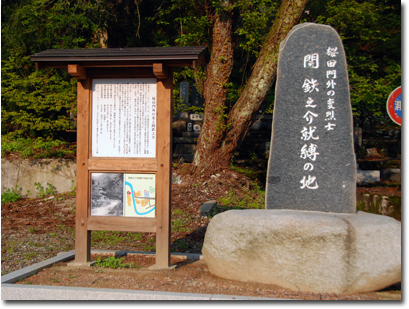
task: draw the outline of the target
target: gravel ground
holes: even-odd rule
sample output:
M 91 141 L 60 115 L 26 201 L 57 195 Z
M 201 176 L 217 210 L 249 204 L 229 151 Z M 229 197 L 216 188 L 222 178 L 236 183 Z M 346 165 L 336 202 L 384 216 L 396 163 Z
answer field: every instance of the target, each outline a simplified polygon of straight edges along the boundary
M 51 236 L 48 234 L 35 234 L 20 232 L 2 234 L 2 247 L 4 242 L 8 243 L 7 249 L 1 252 L 1 265 L 2 275 L 18 270 L 31 265 L 56 256 L 58 252 L 73 250 L 74 248 L 74 241 L 72 238 L 72 233 L 62 232 L 55 236 Z
M 155 263 L 155 258 L 151 256 L 131 254 L 123 258 L 122 263 L 130 266 L 114 269 L 94 266 L 77 269 L 72 267 L 67 267 L 67 263 L 59 263 L 17 283 L 20 284 L 63 286 L 69 286 L 134 290 L 212 294 L 247 296 L 305 300 L 399 300 L 401 296 L 400 291 L 391 291 L 354 294 L 323 294 L 304 292 L 297 292 L 284 289 L 278 286 L 251 282 L 242 282 L 220 278 L 212 275 L 209 271 L 204 260 L 190 260 L 183 257 L 172 257 L 171 264 L 177 267 L 173 270 L 152 270 L 148 268 Z M 95 260 L 99 257 L 92 254 L 91 259 Z M 100 256 L 103 260 L 109 256 Z

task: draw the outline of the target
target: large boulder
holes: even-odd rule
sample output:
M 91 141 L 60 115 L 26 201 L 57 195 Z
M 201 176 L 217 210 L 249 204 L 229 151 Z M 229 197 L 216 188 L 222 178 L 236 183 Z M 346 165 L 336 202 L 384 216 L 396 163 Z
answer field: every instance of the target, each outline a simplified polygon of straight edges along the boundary
M 401 281 L 401 223 L 390 217 L 362 212 L 355 214 L 344 214 L 308 211 L 265 209 L 267 210 L 232 210 L 216 215 L 208 226 L 202 251 L 206 262 L 212 274 L 228 279 L 273 284 L 296 291 L 323 293 L 355 293 L 379 290 Z

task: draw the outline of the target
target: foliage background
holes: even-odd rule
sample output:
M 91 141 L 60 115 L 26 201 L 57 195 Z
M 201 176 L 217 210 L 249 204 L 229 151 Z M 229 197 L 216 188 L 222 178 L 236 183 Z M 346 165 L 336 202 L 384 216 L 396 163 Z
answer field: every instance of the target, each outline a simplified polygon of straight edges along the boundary
M 63 70 L 45 69 L 36 71 L 34 65 L 29 59 L 29 55 L 43 50 L 55 48 L 80 48 L 166 46 L 208 46 L 210 51 L 212 47 L 212 30 L 215 12 L 221 8 L 219 0 L 105 0 L 2 0 L 2 48 L 1 52 L 2 72 L 1 88 L 2 156 L 16 151 L 26 157 L 74 156 L 75 152 L 75 140 L 76 88 L 76 81 Z M 301 21 L 328 24 L 338 31 L 346 50 L 351 90 L 351 100 L 354 113 L 354 125 L 369 130 L 399 128 L 388 117 L 385 106 L 387 98 L 391 91 L 401 85 L 401 2 L 396 0 L 315 0 L 308 3 Z M 235 0 L 232 9 L 234 13 L 234 66 L 227 88 L 227 108 L 233 106 L 250 75 L 253 66 L 280 4 L 279 0 Z M 179 100 L 179 82 L 195 80 L 192 68 L 178 68 L 174 73 L 174 98 L 176 110 L 186 108 Z M 272 113 L 275 92 L 272 88 L 261 108 L 265 113 Z

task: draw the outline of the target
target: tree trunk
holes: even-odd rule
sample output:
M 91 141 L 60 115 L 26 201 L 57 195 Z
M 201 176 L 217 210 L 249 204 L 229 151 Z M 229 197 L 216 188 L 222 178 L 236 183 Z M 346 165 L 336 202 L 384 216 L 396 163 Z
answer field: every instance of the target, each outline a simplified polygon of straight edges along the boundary
M 198 145 L 193 163 L 198 171 L 208 170 L 210 173 L 220 168 L 228 167 L 234 151 L 242 142 L 254 120 L 256 114 L 260 106 L 274 82 L 277 70 L 277 66 L 280 43 L 284 40 L 291 29 L 298 21 L 308 0 L 283 0 L 274 23 L 263 45 L 250 77 L 238 100 L 231 110 L 223 127 L 223 132 L 217 131 L 217 119 L 205 118 L 201 135 L 208 136 L 212 134 L 224 137 L 221 139 L 208 139 L 206 140 L 199 138 Z M 206 89 L 217 86 L 206 80 Z M 209 120 L 214 122 L 213 126 L 207 123 Z M 208 132 L 208 128 L 212 128 L 214 131 Z M 211 69 L 211 61 L 207 67 Z M 206 110 L 210 109 L 206 104 Z
M 207 66 L 206 79 L 203 86 L 204 90 L 203 93 L 205 104 L 204 119 L 200 136 L 199 135 L 194 161 L 201 163 L 199 172 L 205 169 L 212 168 L 212 161 L 207 160 L 208 154 L 217 152 L 223 140 L 224 136 L 227 117 L 225 111 L 226 89 L 225 85 L 228 81 L 233 68 L 233 55 L 232 36 L 233 14 L 227 10 L 231 3 L 230 1 L 225 1 L 221 4 L 227 9 L 222 11 L 215 16 L 215 23 L 213 27 L 213 43 L 210 62 Z

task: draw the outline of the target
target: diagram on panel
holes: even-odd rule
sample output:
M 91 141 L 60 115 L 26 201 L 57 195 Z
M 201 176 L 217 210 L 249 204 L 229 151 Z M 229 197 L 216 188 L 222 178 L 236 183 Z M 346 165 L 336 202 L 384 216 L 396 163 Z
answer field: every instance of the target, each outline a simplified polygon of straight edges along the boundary
M 124 180 L 125 182 L 124 216 L 139 217 L 155 217 L 155 174 L 125 174 Z

